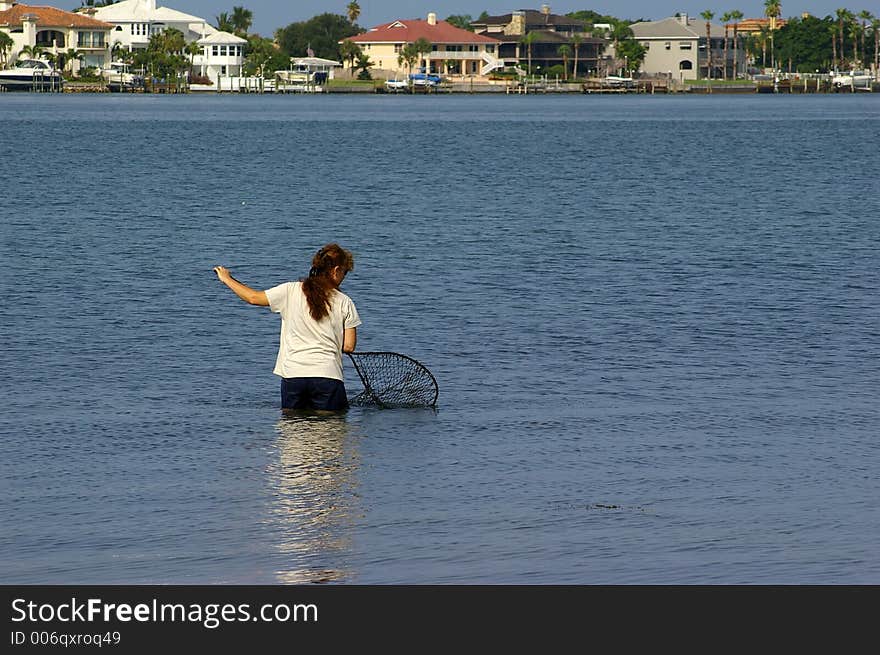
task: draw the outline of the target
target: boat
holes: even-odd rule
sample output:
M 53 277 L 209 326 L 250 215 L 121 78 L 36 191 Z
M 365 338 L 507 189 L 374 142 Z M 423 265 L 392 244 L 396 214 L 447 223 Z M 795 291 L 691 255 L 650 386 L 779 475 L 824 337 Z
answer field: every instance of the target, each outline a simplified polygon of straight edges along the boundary
M 0 88 L 7 91 L 60 91 L 63 86 L 63 78 L 60 72 L 54 69 L 45 61 L 33 59 L 20 59 L 9 69 L 0 70 Z
M 389 79 L 385 81 L 385 87 L 388 91 L 395 92 L 406 91 L 408 88 L 408 82 L 405 80 L 393 79 Z
M 441 80 L 441 76 L 437 74 L 425 73 L 414 73 L 409 76 L 414 86 L 436 86 L 440 84 Z
M 838 90 L 843 88 L 855 90 L 872 91 L 872 75 L 864 71 L 855 71 L 836 73 L 832 75 L 832 86 Z
M 609 75 L 604 78 L 604 85 L 613 88 L 631 88 L 634 84 L 633 78 L 629 77 L 615 76 Z
M 108 88 L 112 92 L 130 91 L 144 86 L 144 78 L 131 73 L 130 69 L 130 65 L 124 62 L 111 62 L 108 68 L 101 70 L 101 76 L 106 80 Z

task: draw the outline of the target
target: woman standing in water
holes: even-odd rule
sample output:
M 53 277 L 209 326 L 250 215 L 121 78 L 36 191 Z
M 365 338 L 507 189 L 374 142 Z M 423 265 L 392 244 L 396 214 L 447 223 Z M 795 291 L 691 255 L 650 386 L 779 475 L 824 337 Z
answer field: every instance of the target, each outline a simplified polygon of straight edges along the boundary
M 349 407 L 343 380 L 342 352 L 354 352 L 357 339 L 356 328 L 362 323 L 353 301 L 338 289 L 347 273 L 355 268 L 352 253 L 332 242 L 320 249 L 313 258 L 309 276 L 296 282 L 288 282 L 264 291 L 255 290 L 235 279 L 225 267 L 218 266 L 213 269 L 220 281 L 227 285 L 238 297 L 252 305 L 267 306 L 282 318 L 280 344 L 274 372 L 281 377 L 282 410 L 343 410 Z

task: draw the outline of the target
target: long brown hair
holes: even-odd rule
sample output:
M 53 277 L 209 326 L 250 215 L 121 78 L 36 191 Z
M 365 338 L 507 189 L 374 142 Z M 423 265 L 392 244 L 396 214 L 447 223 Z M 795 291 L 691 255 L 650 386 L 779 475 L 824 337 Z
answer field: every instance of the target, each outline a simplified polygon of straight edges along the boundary
M 308 303 L 310 315 L 318 322 L 329 314 L 332 292 L 338 287 L 330 275 L 336 266 L 340 266 L 346 273 L 354 269 L 354 261 L 352 253 L 335 243 L 330 243 L 321 248 L 313 257 L 311 269 L 308 277 L 302 280 L 302 287 Z

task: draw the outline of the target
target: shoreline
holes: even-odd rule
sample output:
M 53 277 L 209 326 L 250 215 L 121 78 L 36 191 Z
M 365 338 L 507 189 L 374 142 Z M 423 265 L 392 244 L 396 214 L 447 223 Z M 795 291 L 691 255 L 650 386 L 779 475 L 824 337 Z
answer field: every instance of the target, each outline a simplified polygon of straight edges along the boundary
M 8 93 L 121 94 L 226 95 L 376 94 L 387 95 L 560 95 L 735 95 L 759 94 L 776 95 L 825 95 L 848 94 L 858 95 L 880 92 L 880 81 L 874 81 L 868 88 L 835 87 L 828 83 L 822 84 L 815 80 L 768 82 L 745 82 L 738 84 L 727 82 L 718 84 L 704 83 L 668 86 L 664 83 L 648 80 L 628 88 L 612 87 L 595 83 L 540 82 L 525 84 L 509 84 L 460 82 L 448 83 L 434 89 L 387 89 L 381 81 L 373 84 L 336 84 L 318 87 L 289 88 L 284 90 L 226 89 L 220 91 L 205 87 L 196 89 L 167 85 L 123 91 L 113 91 L 107 85 L 96 82 L 67 82 L 62 89 L 50 91 L 4 91 L 2 95 Z

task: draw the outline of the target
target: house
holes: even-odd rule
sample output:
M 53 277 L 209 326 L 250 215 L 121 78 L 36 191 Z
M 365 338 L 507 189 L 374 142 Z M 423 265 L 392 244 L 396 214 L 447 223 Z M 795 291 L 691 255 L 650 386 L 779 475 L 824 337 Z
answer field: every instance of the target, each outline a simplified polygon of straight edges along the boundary
M 551 66 L 564 64 L 566 59 L 559 51 L 561 45 L 568 45 L 571 52 L 567 57 L 574 67 L 575 46 L 577 50 L 577 75 L 589 74 L 599 69 L 599 62 L 607 42 L 603 39 L 594 37 L 586 31 L 586 22 L 551 13 L 549 5 L 543 5 L 540 10 L 520 10 L 507 14 L 482 18 L 470 23 L 477 33 L 495 38 L 500 41 L 498 58 L 517 61 L 523 68 L 528 67 L 530 55 L 533 71 L 539 71 Z M 531 54 L 528 45 L 523 39 L 532 33 Z
M 504 62 L 497 57 L 498 40 L 492 37 L 476 34 L 437 19 L 435 13 L 429 13 L 426 20 L 418 19 L 397 20 L 372 28 L 366 32 L 347 39 L 360 46 L 373 63 L 374 69 L 381 75 L 393 77 L 409 72 L 406 63 L 400 59 L 405 45 L 424 39 L 431 43 L 433 50 L 421 56 L 421 62 L 416 66 L 426 68 L 428 73 L 438 73 L 453 76 L 486 76 L 493 70 L 504 67 Z M 345 62 L 346 66 L 350 67 L 350 62 Z
M 722 26 L 709 23 L 712 70 L 708 70 L 708 59 L 706 47 L 706 21 L 692 18 L 685 13 L 676 16 L 656 21 L 637 22 L 630 25 L 635 39 L 648 49 L 640 70 L 643 74 L 667 76 L 680 82 L 689 79 L 724 78 L 724 49 L 725 31 Z M 736 51 L 737 70 L 744 70 L 745 52 L 739 47 Z M 734 51 L 730 43 L 727 54 L 727 71 L 733 71 Z
M 246 39 L 216 29 L 203 18 L 191 15 L 166 7 L 156 6 L 156 0 L 123 0 L 114 4 L 100 7 L 85 7 L 81 11 L 113 25 L 110 47 L 120 46 L 130 51 L 147 48 L 152 35 L 173 28 L 183 33 L 186 43 L 198 42 L 202 51 L 193 57 L 192 63 L 195 73 L 214 79 L 218 76 L 241 76 L 244 59 Z
M 101 67 L 109 63 L 109 36 L 113 28 L 110 24 L 82 15 L 47 6 L 35 6 L 0 0 L 0 30 L 8 34 L 13 40 L 11 51 L 6 53 L 6 61 L 15 62 L 24 47 L 41 47 L 44 54 L 53 56 L 75 49 L 83 59 L 71 61 L 71 69 L 75 72 L 84 67 Z

